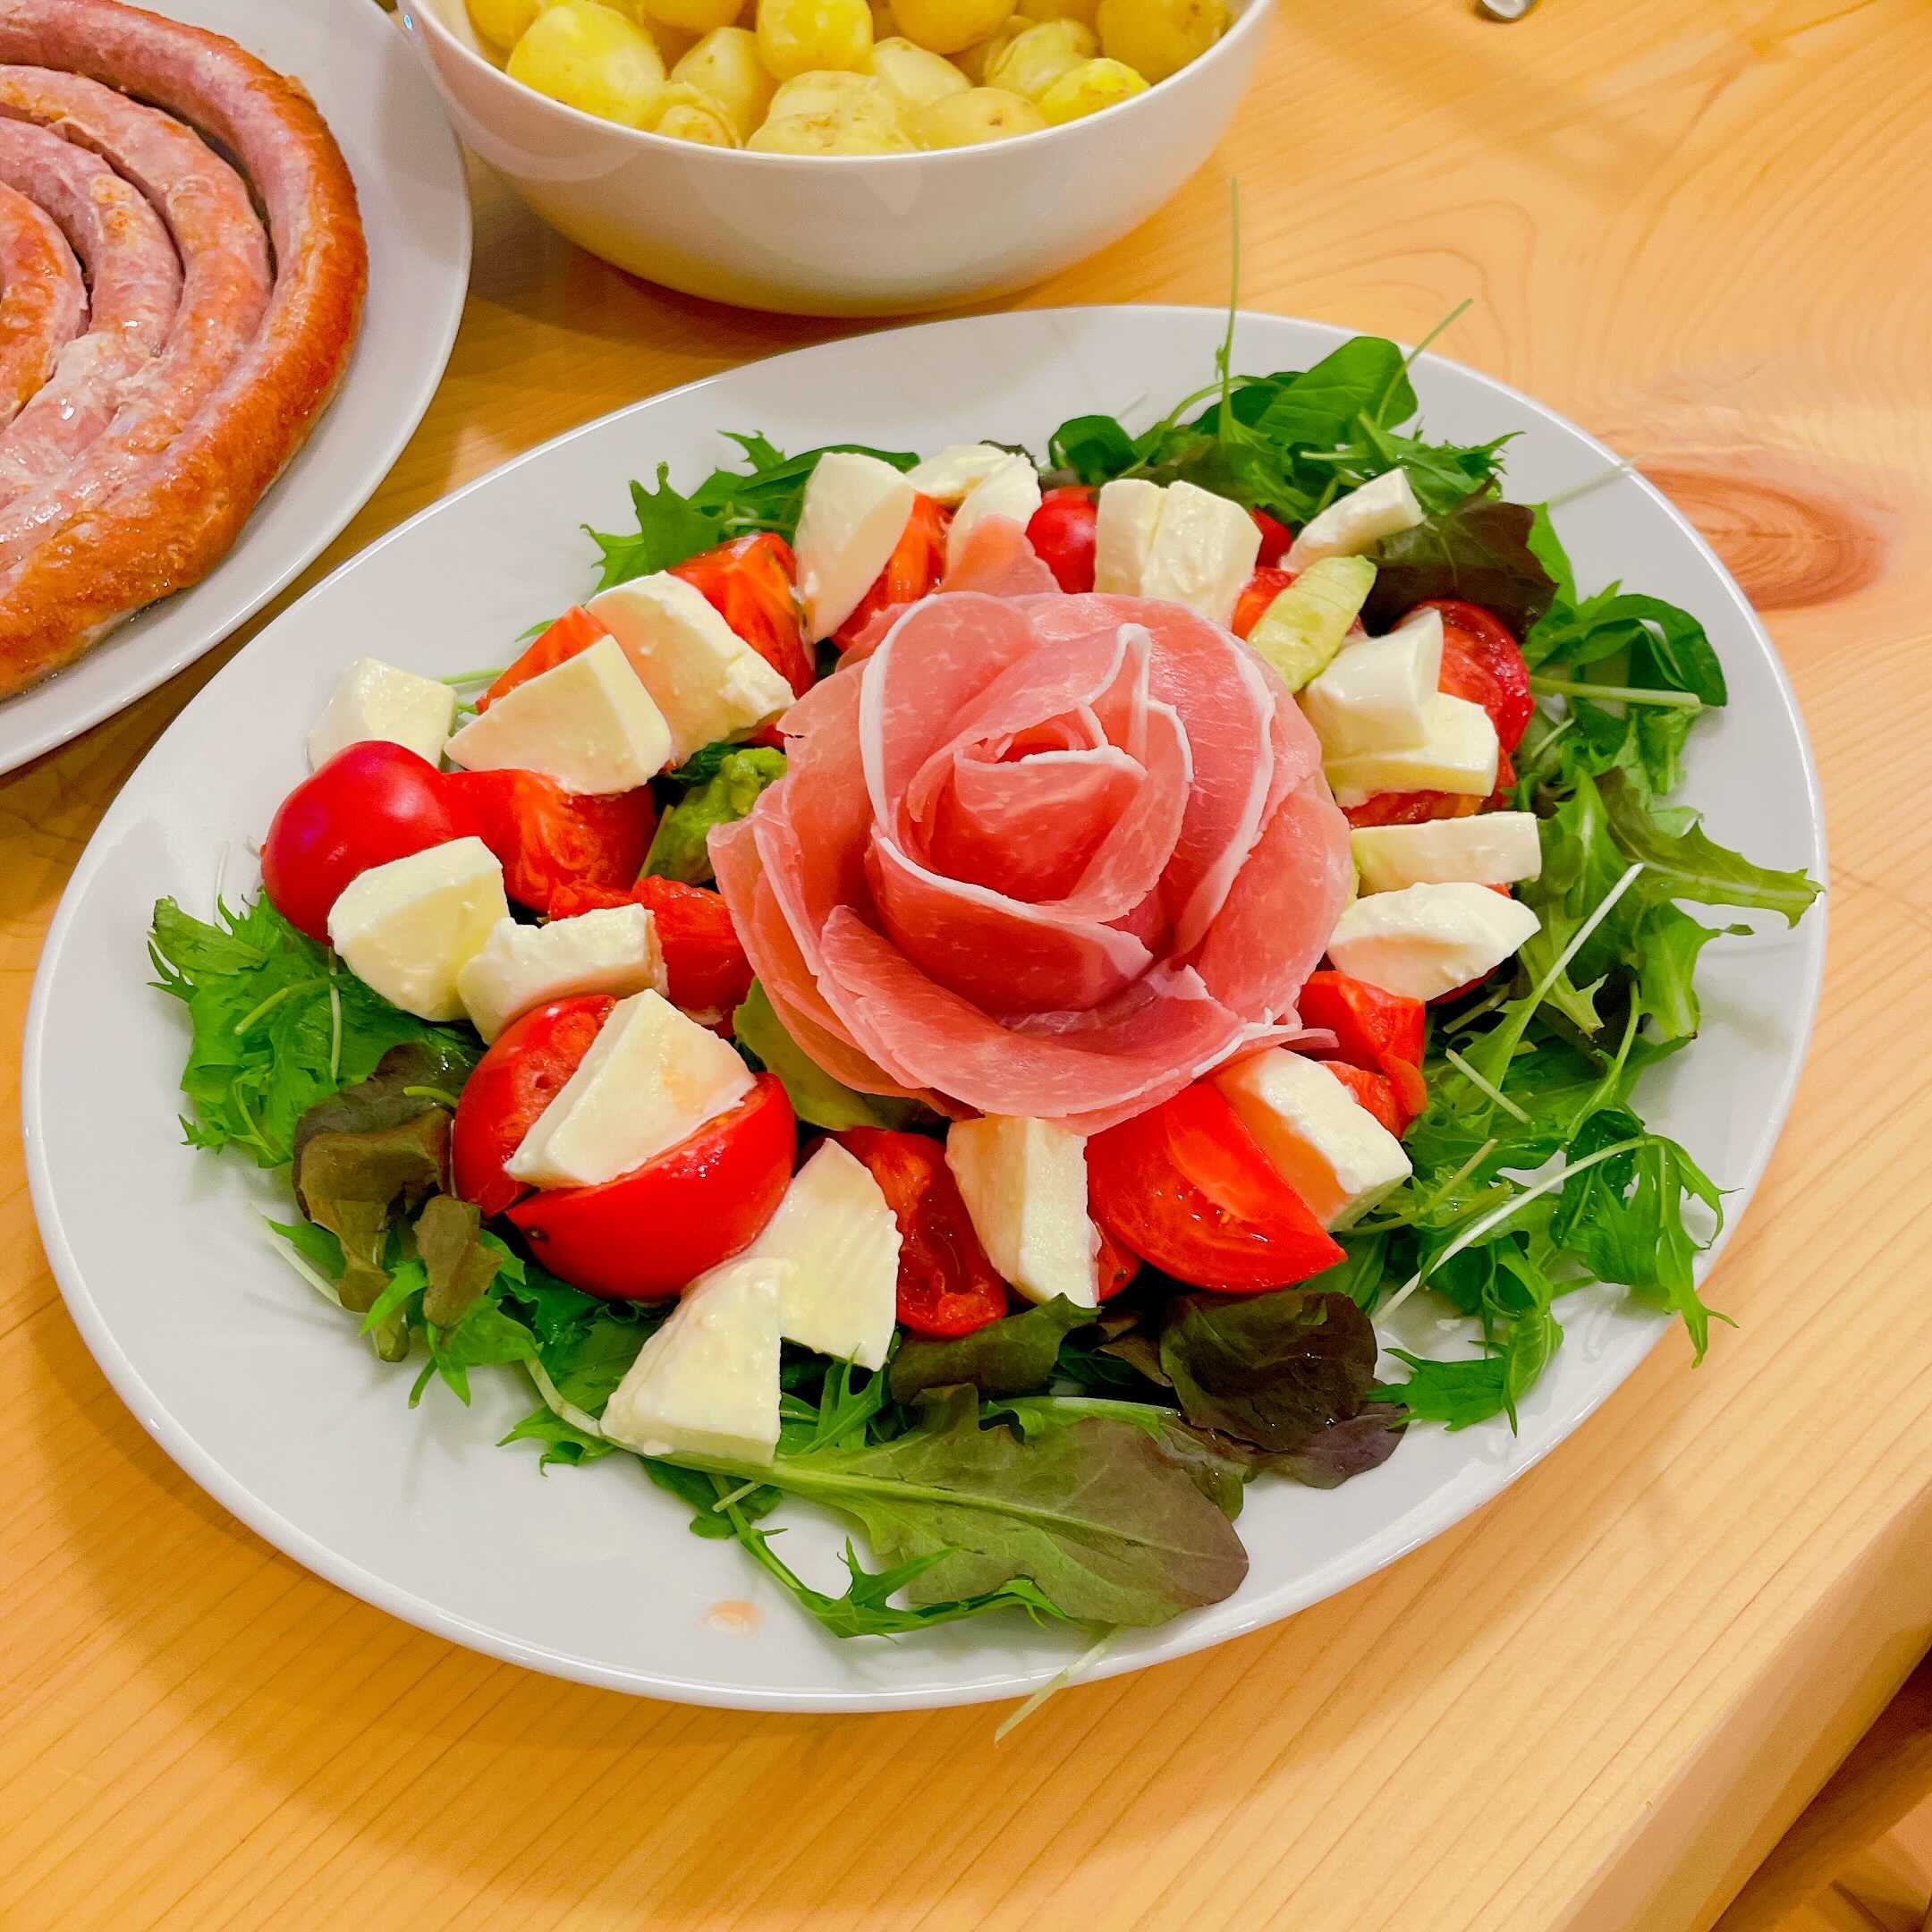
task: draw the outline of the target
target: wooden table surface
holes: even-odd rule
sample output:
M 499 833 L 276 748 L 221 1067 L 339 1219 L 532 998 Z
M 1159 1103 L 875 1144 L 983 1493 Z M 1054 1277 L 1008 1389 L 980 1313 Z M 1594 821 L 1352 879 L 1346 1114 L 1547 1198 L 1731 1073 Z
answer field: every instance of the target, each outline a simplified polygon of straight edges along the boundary
M 1029 302 L 1223 300 L 1227 174 L 1243 181 L 1249 303 L 1411 337 L 1471 295 L 1446 351 L 1523 386 L 1631 453 L 1695 515 L 1760 605 L 1799 687 L 1826 782 L 1834 860 L 1830 970 L 1809 1064 L 1779 1153 L 1711 1292 L 1740 1321 L 1695 1373 L 1675 1335 L 1573 1441 L 1486 1511 L 1374 1580 L 1274 1630 L 1139 1676 L 1071 1690 L 998 1747 L 987 1709 L 839 1719 L 758 1716 L 655 1704 L 552 1682 L 450 1647 L 335 1591 L 238 1527 L 176 1471 L 111 1394 L 70 1325 L 35 1238 L 16 1126 L 18 1040 L 38 949 L 72 865 L 115 788 L 227 649 L 64 750 L 0 783 L 0 1925 L 13 1928 L 173 1927 L 1036 1927 L 1665 1932 L 1707 1924 L 1932 1637 L 1932 1287 L 1926 947 L 1932 942 L 1932 46 L 1913 0 L 1551 0 L 1519 26 L 1484 24 L 1456 0 L 1289 3 L 1251 98 L 1216 160 L 1142 231 L 1028 296 Z M 667 297 L 574 253 L 479 174 L 473 297 L 443 391 L 394 472 L 304 582 L 468 478 L 560 429 L 672 384 L 835 332 Z

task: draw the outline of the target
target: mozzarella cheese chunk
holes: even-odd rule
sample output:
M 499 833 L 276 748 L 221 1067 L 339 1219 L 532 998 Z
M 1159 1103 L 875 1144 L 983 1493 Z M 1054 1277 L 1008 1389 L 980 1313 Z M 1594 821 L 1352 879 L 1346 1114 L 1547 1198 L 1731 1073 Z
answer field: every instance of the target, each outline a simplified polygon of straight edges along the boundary
M 993 1115 L 953 1123 L 947 1133 L 946 1157 L 986 1254 L 1001 1275 L 1030 1301 L 1044 1302 L 1063 1295 L 1079 1306 L 1096 1306 L 1098 1234 L 1088 1214 L 1088 1184 L 1084 1138 L 1056 1123 L 1026 1117 Z
M 831 635 L 848 617 L 885 568 L 912 511 L 915 489 L 904 475 L 880 459 L 852 452 L 831 452 L 819 459 L 807 485 L 794 544 L 809 638 L 815 642 Z
M 1426 519 L 1406 472 L 1399 466 L 1333 502 L 1298 532 L 1284 560 L 1287 568 L 1298 571 L 1324 556 L 1363 554 L 1385 537 L 1419 525 Z
M 786 1262 L 791 1270 L 780 1298 L 779 1330 L 784 1339 L 869 1369 L 883 1368 L 894 1330 L 901 1233 L 892 1209 L 869 1169 L 835 1140 L 825 1140 L 792 1182 L 771 1220 L 741 1258 Z
M 1419 884 L 1462 883 L 1506 885 L 1538 877 L 1541 868 L 1538 822 L 1533 813 L 1497 810 L 1460 818 L 1358 828 L 1352 835 L 1352 851 L 1361 889 L 1368 893 L 1385 892 Z
M 1007 453 L 1002 463 L 992 470 L 967 493 L 947 530 L 947 567 L 956 564 L 974 528 L 994 516 L 1010 518 L 1024 530 L 1042 504 L 1042 493 L 1038 470 L 1029 458 Z
M 444 1021 L 462 1018 L 464 1009 L 457 987 L 462 970 L 486 945 L 497 922 L 509 919 L 501 865 L 480 839 L 468 836 L 364 870 L 335 899 L 327 920 L 330 942 L 352 973 L 393 1004 L 428 1021 Z
M 1214 1080 L 1271 1163 L 1326 1230 L 1346 1226 L 1365 1213 L 1409 1175 L 1411 1166 L 1399 1141 L 1319 1063 L 1283 1048 L 1271 1048 L 1215 1074 Z
M 1260 529 L 1241 505 L 1186 482 L 1176 482 L 1165 489 L 1154 539 L 1140 576 L 1140 595 L 1182 605 L 1211 622 L 1224 626 L 1232 621 L 1240 595 L 1254 571 L 1260 544 Z
M 1429 609 L 1383 637 L 1366 637 L 1344 645 L 1327 667 L 1302 689 L 1298 698 L 1328 758 L 1419 745 L 1428 737 L 1431 701 L 1437 696 L 1444 639 L 1441 613 Z
M 1144 479 L 1131 479 L 1113 480 L 1102 486 L 1097 501 L 1095 590 L 1106 594 L 1140 596 L 1143 576 L 1154 545 L 1161 516 L 1165 493 L 1159 486 Z
M 1426 706 L 1427 727 L 1422 742 L 1409 746 L 1388 746 L 1325 758 L 1325 771 L 1337 802 L 1346 809 L 1379 792 L 1435 790 L 1465 796 L 1486 797 L 1495 790 L 1500 748 L 1495 727 L 1480 705 L 1449 695 L 1437 693 Z
M 600 1421 L 606 1438 L 647 1455 L 682 1453 L 762 1465 L 770 1462 L 779 1433 L 780 1309 L 792 1269 L 787 1262 L 741 1257 L 707 1272 L 690 1285 L 664 1325 L 650 1336 L 610 1399 Z
M 614 639 L 607 636 L 551 669 L 511 690 L 450 738 L 446 750 L 451 760 L 470 770 L 528 769 L 547 776 L 573 793 L 603 794 L 628 792 L 648 782 L 671 761 L 672 737 L 665 718 Z
M 665 973 L 654 917 L 646 908 L 635 904 L 597 910 L 534 927 L 504 918 L 492 930 L 486 944 L 460 970 L 456 987 L 470 1018 L 485 1042 L 493 1042 L 515 1017 L 546 1002 L 574 995 L 600 994 L 628 996 L 644 990 L 666 991 Z
M 436 765 L 454 719 L 455 692 L 448 685 L 367 657 L 355 660 L 343 673 L 324 711 L 309 735 L 308 749 L 312 769 L 320 766 L 352 743 L 372 741 L 396 742 Z
M 1485 974 L 1513 954 L 1539 929 L 1537 914 L 1521 902 L 1475 883 L 1420 884 L 1361 897 L 1344 909 L 1328 942 L 1328 956 L 1336 969 L 1390 992 L 1426 1002 Z
M 788 682 L 734 631 L 699 589 L 681 578 L 661 572 L 616 587 L 594 597 L 586 607 L 613 635 L 669 728 L 672 762 L 682 762 L 702 746 L 746 734 L 791 705 L 794 695 Z
M 646 990 L 620 1002 L 606 1021 L 582 1062 L 534 1122 L 505 1168 L 512 1177 L 538 1187 L 592 1186 L 630 1173 L 679 1143 L 710 1119 L 733 1106 L 750 1091 L 754 1080 L 732 1046 L 691 1020 L 656 992 Z
M 957 504 L 979 484 L 1012 458 L 1012 453 L 989 444 L 951 445 L 907 472 L 907 480 L 917 493 L 947 506 Z

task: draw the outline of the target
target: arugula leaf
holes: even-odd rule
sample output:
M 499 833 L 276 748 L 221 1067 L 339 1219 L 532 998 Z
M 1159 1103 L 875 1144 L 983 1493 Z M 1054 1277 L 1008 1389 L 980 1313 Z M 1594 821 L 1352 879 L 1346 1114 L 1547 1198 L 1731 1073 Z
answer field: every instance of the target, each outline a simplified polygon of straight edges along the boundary
M 148 945 L 160 987 L 187 1005 L 193 1036 L 181 1081 L 194 1116 L 182 1123 L 189 1144 L 211 1150 L 237 1146 L 265 1169 L 289 1162 L 297 1123 L 316 1101 L 369 1077 L 391 1047 L 420 1045 L 445 1067 L 473 1065 L 481 1049 L 469 1032 L 432 1025 L 394 1007 L 339 966 L 330 953 L 289 925 L 262 894 L 238 912 L 219 907 L 216 924 L 196 920 L 168 898 L 157 902 Z
M 891 1567 L 923 1563 L 903 1584 L 914 1606 L 974 1599 L 1026 1579 L 1065 1616 L 1144 1626 L 1231 1594 L 1246 1572 L 1247 1556 L 1223 1513 L 1142 1429 L 1114 1419 L 1089 1416 L 1028 1442 L 1004 1428 L 981 1428 L 972 1391 L 954 1388 L 918 1397 L 905 1434 L 869 1446 L 777 1457 L 768 1470 L 716 1464 L 692 1456 L 671 1460 L 777 1488 L 852 1515 L 864 1526 L 875 1553 Z
M 749 813 L 764 789 L 784 778 L 787 759 L 783 752 L 764 746 L 732 749 L 719 761 L 716 775 L 687 791 L 683 798 L 660 818 L 643 868 L 645 876 L 661 876 L 691 884 L 708 884 L 714 876 L 707 843 L 711 828 L 740 820 Z
M 1823 889 L 1801 871 L 1781 871 L 1755 865 L 1736 852 L 1714 843 L 1700 830 L 1698 814 L 1686 808 L 1660 808 L 1647 801 L 1621 771 L 1605 776 L 1599 790 L 1611 832 L 1623 853 L 1647 866 L 1647 888 L 1668 896 L 1705 904 L 1751 908 L 1780 913 L 1793 927 Z
M 893 1399 L 906 1403 L 926 1390 L 964 1383 L 987 1396 L 1021 1394 L 1045 1389 L 1055 1373 L 1063 1339 L 1076 1329 L 1094 1326 L 1096 1310 L 1077 1306 L 1063 1296 L 989 1324 L 965 1335 L 945 1341 L 910 1336 L 900 1344 L 889 1373 Z
M 1316 1295 L 1288 1288 L 1257 1295 L 1217 1296 L 1198 1292 L 1175 1298 L 1162 1311 L 1159 1364 L 1172 1382 L 1182 1412 L 1191 1422 L 1271 1452 L 1293 1453 L 1330 1425 L 1353 1418 L 1374 1376 L 1377 1343 L 1361 1308 L 1345 1294 Z
M 1614 659 L 1625 672 L 1617 681 L 1640 688 L 1685 692 L 1708 706 L 1722 707 L 1728 701 L 1723 668 L 1701 623 L 1683 609 L 1655 597 L 1623 591 L 1614 584 L 1578 606 L 1559 595 L 1523 639 L 1524 657 L 1534 670 L 1553 665 L 1585 669 Z
M 740 1046 L 780 1080 L 800 1121 L 834 1131 L 859 1126 L 902 1129 L 913 1125 L 928 1112 L 917 1102 L 861 1093 L 843 1086 L 823 1071 L 789 1035 L 760 984 L 754 981 L 747 997 L 733 1014 L 733 1032 Z
M 1280 445 L 1330 448 L 1344 441 L 1359 416 L 1382 427 L 1404 422 L 1416 413 L 1417 399 L 1409 380 L 1403 353 L 1391 340 L 1360 335 L 1345 342 L 1309 369 L 1281 383 L 1268 397 L 1254 425 L 1266 437 Z
M 1067 420 L 1054 432 L 1048 445 L 1049 463 L 1070 475 L 1074 481 L 1090 486 L 1111 480 L 1134 467 L 1139 456 L 1134 443 L 1116 419 L 1092 413 Z
M 671 567 L 732 538 L 765 530 L 790 538 L 795 530 L 807 481 L 824 449 L 788 458 L 760 434 L 726 434 L 745 453 L 748 469 L 716 469 L 687 496 L 670 485 L 668 465 L 659 465 L 655 490 L 633 480 L 630 492 L 638 526 L 636 532 L 604 533 L 584 526 L 602 555 L 598 590 Z M 918 461 L 915 454 L 843 444 L 826 446 L 873 454 L 903 470 Z
M 1503 1413 L 1505 1368 L 1502 1355 L 1494 1353 L 1448 1361 L 1423 1358 L 1398 1349 L 1390 1352 L 1411 1368 L 1412 1374 L 1402 1383 L 1386 1385 L 1385 1393 L 1401 1402 L 1413 1419 L 1443 1422 L 1453 1433 Z
M 1479 489 L 1414 527 L 1384 538 L 1370 554 L 1378 572 L 1362 616 L 1372 631 L 1386 631 L 1419 601 L 1440 598 L 1464 599 L 1492 611 L 1520 637 L 1550 607 L 1556 586 L 1527 542 L 1534 522 L 1531 510 Z
M 598 1437 L 588 1435 L 556 1415 L 547 1406 L 541 1406 L 516 1424 L 498 1441 L 499 1447 L 523 1441 L 535 1441 L 542 1446 L 538 1467 L 542 1470 L 553 1464 L 577 1468 L 616 1453 L 616 1445 Z

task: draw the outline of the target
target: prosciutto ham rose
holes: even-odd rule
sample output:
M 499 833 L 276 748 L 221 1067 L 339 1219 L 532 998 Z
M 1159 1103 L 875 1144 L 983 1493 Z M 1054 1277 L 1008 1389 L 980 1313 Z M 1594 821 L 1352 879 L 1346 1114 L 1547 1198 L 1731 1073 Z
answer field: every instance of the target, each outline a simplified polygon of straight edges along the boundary
M 746 819 L 712 835 L 716 874 L 757 972 L 790 1031 L 826 1072 L 860 1090 L 923 1097 L 947 1111 L 1026 1114 L 1094 1132 L 1155 1106 L 1233 1054 L 1296 1036 L 1295 1001 L 1346 899 L 1350 866 L 1347 826 L 1322 777 L 1318 741 L 1276 676 L 1230 633 L 1171 604 L 1100 595 L 992 595 L 967 589 L 933 597 L 897 614 L 868 654 L 814 687 L 783 719 L 790 769 Z

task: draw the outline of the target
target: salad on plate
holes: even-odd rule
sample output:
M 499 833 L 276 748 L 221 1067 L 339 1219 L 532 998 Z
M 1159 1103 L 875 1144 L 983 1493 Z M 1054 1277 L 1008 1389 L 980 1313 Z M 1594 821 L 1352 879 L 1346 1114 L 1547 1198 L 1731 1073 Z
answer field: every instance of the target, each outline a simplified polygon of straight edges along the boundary
M 733 1540 L 832 1634 L 891 1634 L 1003 1609 L 1103 1629 L 1155 1624 L 1233 1594 L 1248 1569 L 1236 1523 L 1249 1482 L 1368 1480 L 1412 1429 L 1513 1417 L 1563 1340 L 1564 1297 L 1602 1282 L 1709 1336 L 1694 1264 L 1722 1221 L 1722 1180 L 1641 1119 L 1641 1077 L 1697 1039 L 1699 953 L 1747 912 L 1797 922 L 1818 888 L 1716 844 L 1670 795 L 1725 675 L 1695 616 L 1636 589 L 1579 588 L 1546 506 L 1504 496 L 1506 439 L 1465 446 L 1428 441 L 1401 350 L 1357 336 L 1307 370 L 1219 378 L 1137 436 L 1106 415 L 1063 422 L 1036 453 L 990 442 L 919 453 L 843 445 L 787 456 L 758 434 L 686 494 L 663 470 L 632 487 L 634 530 L 599 534 L 596 588 L 490 667 L 437 680 L 366 655 L 347 665 L 307 740 L 311 768 L 259 835 L 262 891 L 206 922 L 164 899 L 150 939 L 159 987 L 187 1008 L 187 1140 L 288 1174 L 283 1251 L 421 1399 L 489 1367 L 527 1377 L 533 1408 L 504 1439 L 552 1467 L 633 1458 L 706 1537 Z M 785 1514 L 815 1504 L 851 1526 L 843 1578 L 801 1577 L 781 1553 Z M 1424 1352 L 1391 1319 L 1420 1293 L 1458 1339 Z

